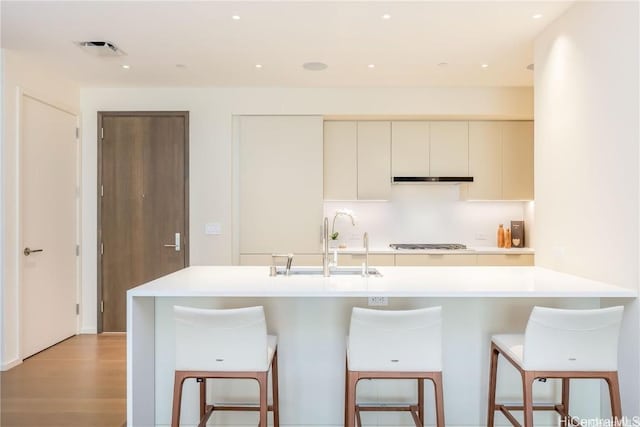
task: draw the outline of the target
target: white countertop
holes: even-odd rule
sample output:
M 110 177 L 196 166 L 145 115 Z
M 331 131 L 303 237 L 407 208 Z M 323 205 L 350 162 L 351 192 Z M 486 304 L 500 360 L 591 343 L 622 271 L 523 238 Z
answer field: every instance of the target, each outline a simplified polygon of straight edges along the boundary
M 153 297 L 188 297 L 197 296 L 220 297 L 356 297 L 377 296 L 400 297 L 582 297 L 588 298 L 601 297 L 637 298 L 637 291 L 538 267 L 377 267 L 384 277 L 336 276 L 326 278 L 319 276 L 288 276 L 269 277 L 269 266 L 192 266 L 134 288 L 127 292 L 130 297 L 146 296 Z
M 499 254 L 503 255 L 508 254 L 535 254 L 535 250 L 532 248 L 509 248 L 509 249 L 494 247 L 467 247 L 467 249 L 454 250 L 432 249 L 415 249 L 399 250 L 388 247 L 381 246 L 370 248 L 370 254 L 392 254 L 396 255 L 413 254 L 449 254 L 453 255 L 460 254 L 475 254 L 479 255 L 492 254 Z M 332 252 L 337 249 L 339 254 L 364 254 L 364 248 L 354 247 L 348 247 L 346 248 L 331 248 L 330 251 Z

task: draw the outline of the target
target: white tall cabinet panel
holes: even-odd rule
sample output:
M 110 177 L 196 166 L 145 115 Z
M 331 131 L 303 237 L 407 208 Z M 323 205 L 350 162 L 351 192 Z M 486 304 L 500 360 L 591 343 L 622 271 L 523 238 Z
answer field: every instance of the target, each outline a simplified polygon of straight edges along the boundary
M 529 121 L 514 121 L 512 122 L 504 122 L 502 135 L 503 143 L 503 199 L 508 200 L 533 200 L 534 196 L 534 141 L 533 122 Z
M 325 121 L 324 126 L 324 199 L 329 200 L 357 200 L 357 121 Z
M 240 254 L 284 252 L 305 253 L 319 252 L 321 248 L 321 235 L 323 188 L 323 122 L 321 116 L 242 116 L 239 122 L 239 244 Z
M 429 122 L 423 121 L 400 121 L 396 122 L 392 122 L 392 176 L 406 177 L 415 176 L 429 176 Z
M 468 176 L 469 171 L 468 168 L 469 147 L 468 142 L 468 121 L 434 121 L 430 123 L 430 175 L 435 177 L 442 176 Z
M 389 200 L 391 191 L 391 123 L 387 121 L 358 121 L 357 126 L 358 135 L 357 142 L 357 162 L 358 200 Z

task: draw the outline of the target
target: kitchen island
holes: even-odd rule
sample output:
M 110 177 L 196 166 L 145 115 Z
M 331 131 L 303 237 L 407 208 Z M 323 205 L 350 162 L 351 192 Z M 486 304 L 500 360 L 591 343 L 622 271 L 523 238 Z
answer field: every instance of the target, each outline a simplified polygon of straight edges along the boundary
M 389 297 L 388 309 L 406 309 L 442 305 L 443 312 L 445 408 L 448 426 L 483 425 L 486 413 L 489 343 L 491 333 L 523 332 L 532 305 L 571 308 L 593 308 L 633 300 L 638 294 L 629 289 L 536 267 L 378 267 L 382 277 L 339 276 L 307 276 L 269 277 L 269 267 L 188 267 L 130 290 L 127 295 L 127 396 L 128 426 L 169 425 L 173 377 L 174 346 L 172 305 L 223 308 L 264 305 L 270 333 L 279 335 L 281 425 L 337 426 L 342 424 L 345 344 L 351 308 L 366 305 L 370 296 Z M 415 400 L 415 384 L 405 381 L 381 384 L 365 380 L 359 386 L 359 401 L 367 402 Z M 588 416 L 599 416 L 599 383 L 584 381 L 572 391 L 572 410 Z M 218 384 L 210 385 L 216 402 L 247 402 L 256 399 L 256 384 L 236 384 L 226 386 L 224 395 Z M 518 376 L 502 364 L 498 395 L 503 399 L 517 402 L 521 388 Z M 183 425 L 197 425 L 197 387 L 187 383 L 183 400 Z M 412 425 L 409 415 L 392 413 L 370 413 L 363 423 L 380 425 Z M 255 425 L 256 414 L 216 414 L 216 425 Z M 557 397 L 557 387 L 550 381 L 536 386 L 535 395 L 545 401 Z M 432 390 L 427 382 L 427 419 L 432 421 Z M 554 419 L 542 413 L 541 425 L 552 424 Z

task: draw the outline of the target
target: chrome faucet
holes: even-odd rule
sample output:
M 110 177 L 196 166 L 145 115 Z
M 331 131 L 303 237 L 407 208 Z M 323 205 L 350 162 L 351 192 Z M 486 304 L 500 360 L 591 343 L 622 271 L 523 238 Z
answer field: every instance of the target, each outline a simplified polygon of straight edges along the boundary
M 369 237 L 367 232 L 365 232 L 363 236 L 363 244 L 365 251 L 365 264 L 364 268 L 363 277 L 368 277 L 369 275 Z
M 329 258 L 329 232 L 328 219 L 329 218 L 325 217 L 323 223 L 323 277 L 330 277 Z

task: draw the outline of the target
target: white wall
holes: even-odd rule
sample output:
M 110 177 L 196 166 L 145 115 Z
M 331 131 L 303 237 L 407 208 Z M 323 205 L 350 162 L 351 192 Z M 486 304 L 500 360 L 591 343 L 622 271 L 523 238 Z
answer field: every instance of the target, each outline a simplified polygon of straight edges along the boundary
M 488 117 L 522 119 L 533 119 L 532 88 L 456 88 L 310 89 L 246 88 L 183 88 L 111 89 L 83 89 L 81 93 L 83 140 L 83 265 L 82 272 L 83 292 L 82 315 L 84 332 L 93 332 L 96 327 L 96 192 L 96 137 L 97 111 L 105 110 L 190 110 L 190 246 L 191 264 L 231 264 L 232 257 L 232 116 L 245 114 L 396 115 L 438 115 L 447 114 L 468 117 Z M 204 234 L 205 222 L 221 222 L 223 235 L 209 237 Z
M 543 32 L 535 41 L 535 172 L 536 263 L 542 266 L 631 288 L 638 290 L 639 204 L 638 57 L 638 2 L 578 2 Z M 628 416 L 640 414 L 639 359 L 638 355 L 639 325 L 637 302 L 629 303 L 621 345 L 621 382 L 623 389 L 623 410 Z
M 19 306 L 18 302 L 19 292 L 17 269 L 20 251 L 18 237 L 17 205 L 18 161 L 18 135 L 17 128 L 18 114 L 17 107 L 18 87 L 49 102 L 79 111 L 80 101 L 79 87 L 62 76 L 14 51 L 3 49 L 2 102 L 3 113 L 2 142 L 2 210 L 4 235 L 3 236 L 1 280 L 2 288 L 2 321 L 3 329 L 2 366 L 3 370 L 19 362 Z

